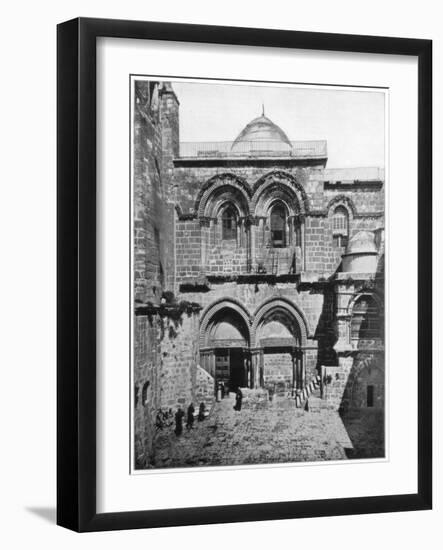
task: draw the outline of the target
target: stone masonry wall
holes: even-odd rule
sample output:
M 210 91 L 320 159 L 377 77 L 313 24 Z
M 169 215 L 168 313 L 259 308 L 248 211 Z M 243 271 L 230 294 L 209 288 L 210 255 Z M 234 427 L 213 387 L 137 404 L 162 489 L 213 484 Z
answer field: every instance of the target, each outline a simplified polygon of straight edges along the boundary
M 183 408 L 187 407 L 195 398 L 198 355 L 198 319 L 196 315 L 189 316 L 184 314 L 179 325 L 168 319 L 163 319 L 164 335 L 161 344 L 161 357 L 159 363 L 160 373 L 160 402 L 162 408 L 175 410 L 179 405 Z
M 351 200 L 349 223 L 349 238 L 362 229 L 375 230 L 384 225 L 384 191 L 380 184 L 364 185 L 360 184 L 334 187 L 330 186 L 325 191 L 322 179 L 323 170 L 321 166 L 300 167 L 282 163 L 273 165 L 272 161 L 264 166 L 257 165 L 223 166 L 184 166 L 176 164 L 174 175 L 176 190 L 176 200 L 182 215 L 193 216 L 201 187 L 213 176 L 230 172 L 244 179 L 252 190 L 259 179 L 272 171 L 283 171 L 294 177 L 303 187 L 308 197 L 309 212 L 304 221 L 304 262 L 301 261 L 301 250 L 286 250 L 289 259 L 283 258 L 284 268 L 288 273 L 291 266 L 291 258 L 296 254 L 296 269 L 316 273 L 324 277 L 329 277 L 339 268 L 345 248 L 333 245 L 332 217 L 335 201 L 341 198 L 349 205 Z M 187 249 L 196 263 L 194 273 L 199 268 L 201 272 L 218 273 L 225 271 L 241 274 L 247 270 L 248 253 L 245 247 L 237 247 L 235 251 L 220 240 L 219 229 L 215 233 L 216 238 L 211 238 L 204 253 L 201 252 L 202 242 L 201 235 L 208 233 L 210 228 L 198 228 L 196 219 L 178 222 L 182 232 L 176 236 L 183 253 L 177 258 L 177 262 L 182 262 L 185 267 L 178 270 L 178 285 L 181 278 L 190 275 L 190 270 L 185 261 L 189 259 L 184 253 Z M 250 227 L 251 239 L 251 265 L 253 273 L 266 254 L 266 242 L 269 228 L 267 223 L 260 222 Z M 276 250 L 279 256 L 285 255 L 283 250 Z M 202 265 L 202 257 L 206 256 L 206 266 Z M 200 248 L 200 259 L 198 255 L 197 244 Z
M 176 266 L 177 284 L 181 281 L 185 280 L 190 277 L 195 277 L 199 275 L 201 271 L 201 249 L 200 226 L 198 220 L 191 220 L 189 221 L 177 221 L 175 234 L 176 236 Z
M 266 387 L 276 384 L 284 384 L 287 388 L 291 388 L 292 378 L 292 359 L 290 353 L 280 353 L 264 353 L 264 382 Z
M 358 354 L 356 356 L 340 357 L 338 366 L 322 367 L 321 372 L 323 387 L 323 396 L 330 407 L 336 410 L 345 411 L 356 409 L 366 408 L 367 392 L 367 386 L 372 385 L 374 389 L 374 396 L 373 408 L 383 409 L 384 405 L 385 378 L 383 353 L 366 351 Z
M 150 82 L 136 82 L 136 88 L 134 111 L 134 150 L 133 183 L 134 263 L 134 287 L 135 299 L 140 301 L 155 300 L 160 295 L 164 282 L 164 259 L 165 253 L 163 240 L 165 215 L 164 210 L 164 190 L 162 186 L 160 169 L 161 157 L 161 127 L 153 96 L 153 89 Z
M 134 431 L 135 435 L 134 448 L 134 467 L 143 468 L 149 465 L 152 448 L 153 437 L 155 432 L 154 423 L 155 416 L 160 404 L 160 395 L 158 362 L 161 355 L 160 334 L 157 323 L 146 316 L 134 316 L 134 376 L 133 380 L 134 386 Z

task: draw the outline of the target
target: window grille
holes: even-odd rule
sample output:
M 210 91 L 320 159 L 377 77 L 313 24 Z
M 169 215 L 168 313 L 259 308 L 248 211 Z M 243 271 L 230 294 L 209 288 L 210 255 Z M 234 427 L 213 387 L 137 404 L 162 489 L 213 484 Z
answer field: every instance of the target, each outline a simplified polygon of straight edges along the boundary
M 340 206 L 335 209 L 332 220 L 333 240 L 333 245 L 336 247 L 343 247 L 347 246 L 348 241 L 349 227 L 349 223 L 348 212 L 344 207 Z

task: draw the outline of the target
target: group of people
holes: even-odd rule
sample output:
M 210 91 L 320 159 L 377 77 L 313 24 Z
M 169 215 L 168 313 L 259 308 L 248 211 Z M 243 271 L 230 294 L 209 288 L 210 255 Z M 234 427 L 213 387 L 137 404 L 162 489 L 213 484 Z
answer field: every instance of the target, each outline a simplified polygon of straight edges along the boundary
M 183 425 L 185 414 L 185 412 L 180 405 L 179 405 L 175 414 L 175 429 L 174 431 L 177 436 L 181 435 L 183 431 Z M 186 429 L 189 430 L 193 429 L 195 418 L 195 408 L 192 402 L 188 407 L 186 413 Z M 243 394 L 240 388 L 237 388 L 235 396 L 235 400 L 234 411 L 240 411 L 242 407 Z M 229 395 L 229 390 L 221 381 L 217 386 L 217 400 L 224 398 L 225 394 Z M 204 420 L 206 415 L 206 407 L 204 402 L 201 401 L 197 418 L 200 422 Z M 172 411 L 170 410 L 170 414 L 172 417 Z
M 182 408 L 179 406 L 175 415 L 175 434 L 178 436 L 182 434 L 183 430 L 183 421 L 185 414 Z M 195 408 L 192 402 L 187 409 L 186 420 L 186 428 L 189 430 L 193 429 L 195 418 Z M 206 408 L 205 404 L 201 401 L 199 408 L 198 421 L 204 421 L 206 413 Z

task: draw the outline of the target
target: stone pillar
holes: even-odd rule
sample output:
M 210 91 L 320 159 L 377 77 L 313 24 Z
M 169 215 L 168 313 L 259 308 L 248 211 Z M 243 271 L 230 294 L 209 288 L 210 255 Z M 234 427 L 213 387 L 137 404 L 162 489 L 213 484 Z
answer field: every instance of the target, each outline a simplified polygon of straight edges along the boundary
M 263 349 L 260 349 L 259 360 L 259 385 L 260 387 L 264 387 L 264 353 Z
M 291 353 L 292 365 L 292 395 L 294 395 L 297 388 L 297 367 L 296 350 L 293 349 Z
M 207 251 L 209 243 L 210 237 L 210 226 L 211 222 L 209 218 L 200 218 L 200 223 L 201 245 L 201 270 L 202 274 L 206 273 L 207 267 Z
M 252 388 L 257 389 L 259 386 L 259 350 L 251 350 L 251 364 Z
M 250 357 L 248 352 L 246 352 L 245 355 L 244 359 L 245 377 L 246 386 L 250 388 L 252 387 L 251 382 L 252 382 L 251 365 Z
M 246 241 L 246 271 L 250 273 L 252 265 L 251 246 L 251 226 L 248 220 L 246 218 L 244 224 L 245 229 Z
M 259 220 L 257 218 L 253 218 L 249 221 L 250 243 L 250 251 L 249 268 L 248 272 L 251 272 L 254 267 L 255 269 L 256 263 L 256 253 L 255 255 L 256 247 L 257 232 Z
M 237 248 L 239 248 L 243 247 L 243 227 L 242 218 L 238 218 L 236 221 L 237 226 L 236 237 L 236 244 Z
M 295 240 L 294 231 L 295 223 L 294 216 L 290 216 L 289 218 L 288 216 L 288 239 L 287 243 L 288 247 L 293 245 Z
M 209 244 L 210 248 L 214 248 L 216 241 L 216 228 L 217 220 L 214 218 L 210 220 L 209 240 Z
M 305 359 L 305 355 L 303 351 L 301 351 L 300 354 L 300 362 L 301 382 L 301 387 L 304 388 L 306 384 L 306 374 Z
M 300 225 L 301 241 L 301 266 L 300 266 L 302 271 L 306 271 L 306 261 L 305 240 L 305 221 L 304 217 L 300 217 L 299 220 Z
M 296 388 L 297 390 L 301 390 L 303 388 L 302 381 L 301 364 L 300 355 L 299 351 L 297 351 L 296 358 Z

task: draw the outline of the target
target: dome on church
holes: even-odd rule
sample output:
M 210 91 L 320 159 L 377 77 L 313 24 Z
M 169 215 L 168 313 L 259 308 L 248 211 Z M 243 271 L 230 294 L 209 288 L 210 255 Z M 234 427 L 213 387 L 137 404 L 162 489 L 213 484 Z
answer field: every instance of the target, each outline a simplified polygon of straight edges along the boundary
M 271 151 L 275 152 L 282 151 L 286 152 L 292 149 L 292 145 L 284 131 L 267 117 L 265 116 L 263 111 L 261 116 L 254 119 L 249 123 L 245 127 L 240 133 L 234 142 L 231 148 L 231 152 L 242 152 L 247 153 L 255 151 Z

